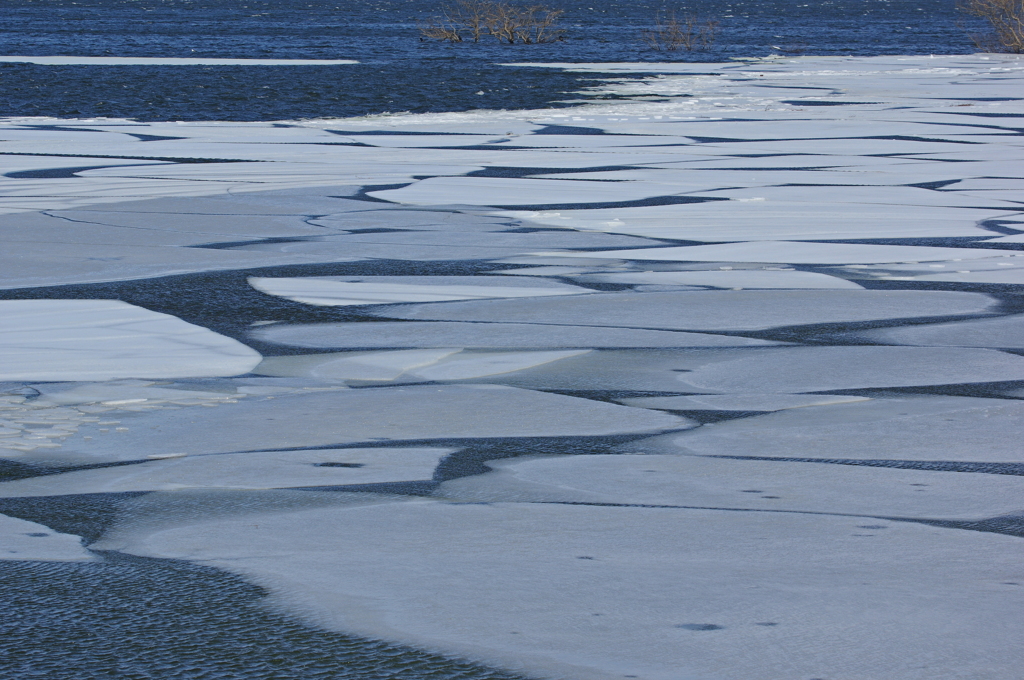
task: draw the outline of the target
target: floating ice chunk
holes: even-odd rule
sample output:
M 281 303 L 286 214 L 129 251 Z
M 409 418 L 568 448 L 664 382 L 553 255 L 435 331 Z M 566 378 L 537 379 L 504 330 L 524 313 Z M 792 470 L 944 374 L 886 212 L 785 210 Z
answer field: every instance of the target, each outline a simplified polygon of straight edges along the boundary
M 663 397 L 644 397 L 621 399 L 620 403 L 636 407 L 666 410 L 694 411 L 775 411 L 796 408 L 867 401 L 867 397 L 844 395 L 820 395 L 782 394 L 709 394 Z
M 703 195 L 741 200 L 755 198 L 763 200 L 815 204 L 853 204 L 859 206 L 878 204 L 898 206 L 902 209 L 908 206 L 965 207 L 967 208 L 992 207 L 1018 211 L 1020 207 L 1005 203 L 995 196 L 986 201 L 973 196 L 962 196 L 958 192 L 948 191 L 943 192 L 908 186 L 818 186 L 780 186 L 719 190 L 714 189 L 694 195 Z
M 526 504 L 476 504 L 420 501 L 263 513 L 258 520 L 231 518 L 157 530 L 125 531 L 100 545 L 152 557 L 195 560 L 249 577 L 273 592 L 276 606 L 315 619 L 320 626 L 366 637 L 392 640 L 472 658 L 534 676 L 587 680 L 635 675 L 641 678 L 742 678 L 746 680 L 848 676 L 931 680 L 939 667 L 949 677 L 1013 677 L 1021 659 L 1018 650 L 1020 540 L 1014 537 L 863 518 L 779 513 Z
M 278 325 L 253 332 L 252 336 L 263 341 L 293 346 L 316 348 L 441 347 L 488 348 L 531 348 L 590 347 L 594 348 L 756 346 L 776 344 L 769 341 L 731 336 L 636 329 L 519 323 L 401 322 L 353 322 L 304 325 Z
M 99 424 L 81 427 L 79 434 L 67 439 L 62 448 L 33 452 L 33 461 L 53 461 L 61 464 L 142 459 L 151 456 L 182 453 L 195 454 L 318 447 L 384 439 L 405 440 L 494 437 L 581 436 L 652 432 L 689 426 L 689 421 L 676 416 L 573 397 L 491 385 L 438 385 L 394 387 L 287 394 L 268 399 L 252 398 L 215 408 L 144 412 L 120 419 L 126 431 L 99 433 Z
M 573 277 L 584 282 L 597 282 L 670 285 L 674 284 L 708 286 L 722 288 L 767 289 L 849 289 L 862 288 L 858 284 L 836 277 L 811 272 L 776 270 L 733 270 L 729 271 L 680 271 L 634 272 L 589 274 Z
M 96 557 L 82 546 L 81 537 L 57 532 L 41 524 L 5 515 L 0 515 L 0 560 L 65 561 L 93 561 Z
M 222 392 L 171 388 L 147 385 L 126 384 L 116 383 L 56 384 L 43 384 L 33 387 L 42 394 L 32 402 L 34 406 L 93 404 L 97 403 L 120 404 L 132 402 L 144 402 L 157 404 L 166 403 L 195 402 L 221 402 L 236 398 L 237 394 Z
M 439 461 L 457 449 L 421 448 L 404 448 L 327 449 L 195 456 L 167 457 L 133 465 L 84 470 L 0 483 L 0 497 L 50 496 L 76 494 L 189 489 L 255 489 L 335 486 L 405 481 L 430 480 Z
M 973 347 L 1024 349 L 1024 315 L 1010 315 L 995 318 L 936 324 L 930 324 L 878 329 L 860 332 L 856 336 L 871 342 L 905 345 Z
M 1014 380 L 1024 380 L 1024 358 L 995 350 L 937 347 L 834 346 L 816 347 L 781 348 L 755 353 L 748 357 L 701 367 L 685 375 L 685 382 L 697 388 L 740 393 L 763 392 L 797 393 L 841 389 L 974 383 Z
M 248 283 L 261 292 L 312 305 L 329 306 L 363 305 L 402 302 L 463 300 L 467 299 L 589 294 L 589 289 L 547 281 L 530 281 L 531 285 L 524 285 L 522 280 L 503 277 L 482 276 L 466 277 L 366 276 L 353 277 L 275 278 L 251 277 Z
M 591 350 L 507 352 L 496 353 L 476 352 L 462 352 L 432 365 L 409 371 L 410 376 L 436 381 L 454 380 L 485 377 L 514 372 L 585 354 Z
M 573 252 L 572 257 L 619 258 L 631 260 L 694 261 L 723 261 L 800 264 L 858 264 L 915 261 L 947 261 L 955 258 L 978 259 L 993 257 L 992 251 L 983 249 L 826 243 L 816 243 L 781 241 L 749 241 L 749 242 L 714 245 L 673 247 L 612 251 Z
M 928 262 L 908 261 L 898 264 L 857 266 L 839 270 L 842 275 L 850 278 L 907 281 L 940 281 L 972 283 L 1024 284 L 1024 259 L 1016 254 L 1005 251 L 991 250 L 992 255 L 984 258 L 970 259 L 966 258 Z M 992 239 L 988 243 L 1001 240 Z
M 385 352 L 325 354 L 273 357 L 264 360 L 253 372 L 264 375 L 310 377 L 326 380 L 361 381 L 390 381 L 401 380 L 405 382 L 440 381 L 476 378 L 507 373 L 529 368 L 585 353 L 590 350 L 514 352 L 491 353 L 465 352 L 455 349 L 417 349 Z
M 368 192 L 372 197 L 404 204 L 423 205 L 458 205 L 503 206 L 600 203 L 639 200 L 652 197 L 679 193 L 679 187 L 667 183 L 647 182 L 603 182 L 583 180 L 568 180 L 478 177 L 432 177 L 402 188 Z
M 827 513 L 939 519 L 979 520 L 1021 511 L 1024 482 L 1020 477 L 974 473 L 951 474 L 947 472 L 832 465 L 804 462 L 741 460 L 672 455 L 591 455 L 550 458 L 501 460 L 487 463 L 495 472 L 443 482 L 435 495 L 456 499 L 491 501 L 564 501 L 690 506 L 778 511 L 801 511 Z
M 323 354 L 269 357 L 253 370 L 256 374 L 286 377 L 309 377 L 327 380 L 378 381 L 392 381 L 410 370 L 431 365 L 444 358 L 460 351 L 459 349 L 415 349 L 386 352 Z
M 795 409 L 704 426 L 692 435 L 655 439 L 674 442 L 676 452 L 706 455 L 788 457 L 824 459 L 1001 462 L 1024 463 L 1024 453 L 1019 445 L 1020 422 L 1024 414 L 1024 402 L 1010 399 L 976 399 L 960 397 L 934 397 L 930 398 L 880 399 L 857 403 Z M 673 450 L 653 447 L 656 440 L 648 440 L 652 450 Z
M 662 292 L 658 293 L 604 293 L 568 298 L 544 298 L 458 302 L 390 307 L 370 312 L 375 315 L 402 319 L 468 321 L 526 321 L 537 324 L 600 326 L 654 329 L 721 331 L 759 330 L 794 325 L 953 315 L 987 312 L 995 301 L 982 294 L 930 291 L 838 290 L 745 291 Z
M 47 300 L 0 300 L 0 314 L 4 319 L 4 328 L 0 332 L 0 380 L 107 380 L 121 378 L 155 378 L 228 376 L 246 373 L 260 361 L 260 355 L 239 342 L 169 315 L 154 312 L 115 300 Z
M 594 230 L 648 237 L 713 242 L 765 240 L 816 240 L 987 236 L 991 234 L 976 224 L 981 220 L 1000 217 L 1001 213 L 990 210 L 959 209 L 955 212 L 942 207 L 858 205 L 856 210 L 836 211 L 834 204 L 824 202 L 819 204 L 775 201 L 731 200 L 678 205 L 555 211 L 498 211 L 491 214 L 511 217 L 542 225 Z

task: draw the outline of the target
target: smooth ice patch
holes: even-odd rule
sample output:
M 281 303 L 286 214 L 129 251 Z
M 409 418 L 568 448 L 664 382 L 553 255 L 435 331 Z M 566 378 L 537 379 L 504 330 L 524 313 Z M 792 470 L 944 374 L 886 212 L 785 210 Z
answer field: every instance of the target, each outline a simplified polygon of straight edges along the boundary
M 277 325 L 252 332 L 252 336 L 262 341 L 292 346 L 314 348 L 402 348 L 425 347 L 506 348 L 543 349 L 548 348 L 601 348 L 763 346 L 775 344 L 770 341 L 730 336 L 637 329 L 519 323 L 402 322 L 354 322 L 302 325 Z
M 703 426 L 692 434 L 658 439 L 669 449 L 655 447 L 655 440 L 648 440 L 653 450 L 705 455 L 786 457 L 828 459 L 996 462 L 1024 463 L 1024 455 L 1018 441 L 1021 420 L 1024 416 L 1024 402 L 1011 399 L 976 399 L 961 397 L 920 397 L 893 399 L 875 399 L 865 402 L 797 409 Z
M 547 281 L 531 281 L 531 285 L 522 285 L 522 280 L 503 277 L 419 277 L 384 276 L 380 277 L 249 278 L 249 284 L 262 292 L 308 304 L 323 306 L 369 305 L 402 302 L 443 301 L 489 298 L 548 296 L 555 295 L 575 295 L 593 292 L 589 289 Z
M 857 337 L 872 342 L 901 345 L 970 347 L 1024 349 L 1024 315 L 1009 315 L 996 318 L 878 329 L 860 332 Z
M 420 320 L 507 322 L 511 321 L 547 324 L 700 331 L 734 331 L 757 330 L 796 325 L 955 315 L 987 312 L 996 302 L 987 296 L 973 293 L 927 291 L 839 290 L 731 291 L 625 293 L 600 293 L 570 298 L 540 298 L 517 300 L 492 300 L 399 306 L 370 311 L 376 316 Z
M 501 460 L 487 463 L 495 472 L 443 482 L 435 495 L 457 500 L 539 502 L 593 502 L 844 514 L 881 517 L 980 520 L 1023 510 L 1024 479 L 1015 476 L 831 465 L 807 462 L 742 460 L 672 455 L 591 455 L 551 458 Z
M 53 561 L 91 561 L 97 558 L 83 547 L 81 537 L 57 532 L 44 525 L 5 515 L 0 515 L 0 560 Z
M 59 448 L 33 452 L 31 460 L 71 464 L 145 459 L 150 456 L 239 452 L 320 447 L 368 441 L 503 437 L 590 436 L 651 432 L 689 427 L 691 421 L 668 414 L 573 397 L 493 385 L 432 385 L 322 391 L 318 390 L 243 400 L 216 408 L 144 412 L 122 417 L 120 427 L 101 434 L 99 423 L 83 426 Z
M 741 393 L 796 393 L 843 389 L 956 384 L 1024 380 L 1024 357 L 988 349 L 932 347 L 832 346 L 816 347 L 781 348 L 757 353 L 747 357 L 700 367 L 680 378 L 696 389 Z
M 860 289 L 860 285 L 840 278 L 817 273 L 791 270 L 741 270 L 728 270 L 635 272 L 589 274 L 573 277 L 584 282 L 593 282 L 666 285 L 691 285 L 724 288 L 767 289 Z
M 502 206 L 597 203 L 635 201 L 657 196 L 679 193 L 679 187 L 662 182 L 606 182 L 602 181 L 547 179 L 517 179 L 474 177 L 433 177 L 402 188 L 369 192 L 371 197 L 400 203 L 418 205 L 457 205 Z
M 466 656 L 533 676 L 609 680 L 629 674 L 649 680 L 698 677 L 767 680 L 845 676 L 935 680 L 937 667 L 943 677 L 1012 677 L 1019 666 L 1020 540 L 1014 537 L 871 519 L 801 514 L 501 503 L 460 503 L 420 501 L 302 510 L 226 519 L 157 530 L 122 528 L 97 546 L 153 557 L 196 560 L 252 578 L 273 593 L 275 605 L 327 628 Z
M 174 457 L 154 460 L 133 465 L 77 471 L 0 483 L 0 497 L 54 496 L 58 495 L 192 489 L 267 489 L 320 487 L 422 480 L 430 480 L 439 461 L 458 449 L 432 448 L 368 448 L 364 449 L 328 449 Z
M 0 300 L 0 314 L 5 322 L 0 334 L 0 380 L 108 380 L 122 378 L 162 378 L 227 376 L 244 374 L 259 363 L 261 356 L 254 350 L 234 340 L 166 314 L 158 313 L 115 300 Z
M 867 397 L 840 395 L 775 394 L 708 394 L 662 397 L 643 397 L 620 399 L 620 403 L 631 406 L 664 410 L 689 411 L 775 411 L 796 408 L 867 401 Z
M 917 261 L 945 261 L 953 259 L 978 259 L 994 257 L 993 251 L 981 249 L 931 247 L 768 241 L 749 241 L 749 242 L 699 246 L 690 246 L 610 251 L 573 252 L 572 257 L 617 258 L 632 260 L 711 262 L 715 261 L 793 264 L 858 264 Z
M 349 352 L 343 353 L 272 357 L 266 359 L 252 371 L 262 375 L 308 377 L 320 379 L 359 382 L 399 381 L 404 382 L 444 381 L 486 377 L 519 371 L 587 353 L 588 349 L 578 350 L 514 352 L 467 352 L 460 349 L 417 349 L 367 353 Z

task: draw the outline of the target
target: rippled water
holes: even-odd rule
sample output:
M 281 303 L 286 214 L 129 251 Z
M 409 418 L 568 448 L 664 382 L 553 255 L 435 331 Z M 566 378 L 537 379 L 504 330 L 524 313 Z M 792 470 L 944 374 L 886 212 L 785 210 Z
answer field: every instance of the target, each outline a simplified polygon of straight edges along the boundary
M 356 59 L 362 63 L 348 66 L 272 67 L 48 66 L 5 64 L 0 67 L 0 116 L 131 117 L 146 120 L 269 120 L 355 116 L 385 112 L 535 108 L 579 97 L 568 94 L 590 82 L 576 75 L 498 66 L 503 61 L 719 61 L 772 54 L 866 55 L 885 54 L 952 54 L 974 52 L 952 0 L 835 0 L 831 2 L 792 0 L 754 0 L 704 3 L 697 11 L 720 22 L 720 35 L 712 51 L 657 52 L 646 48 L 639 37 L 665 3 L 608 0 L 552 2 L 565 11 L 566 41 L 547 45 L 449 44 L 420 40 L 418 25 L 440 9 L 440 0 L 255 0 L 244 2 L 229 0 L 9 0 L 0 21 L 0 54 L 23 55 Z M 691 3 L 677 5 L 682 13 L 698 6 Z

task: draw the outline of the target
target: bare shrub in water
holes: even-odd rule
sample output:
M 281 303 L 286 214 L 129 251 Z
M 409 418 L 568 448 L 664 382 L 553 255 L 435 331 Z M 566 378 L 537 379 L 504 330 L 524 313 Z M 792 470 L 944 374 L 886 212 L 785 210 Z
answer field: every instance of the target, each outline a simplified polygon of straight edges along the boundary
M 456 2 L 444 5 L 440 16 L 435 17 L 428 23 L 419 25 L 423 38 L 455 42 L 462 42 L 467 39 L 478 42 L 485 36 L 490 36 L 505 44 L 536 44 L 556 42 L 562 39 L 564 31 L 557 26 L 563 11 L 551 9 L 541 5 L 529 6 L 514 5 L 498 0 L 456 0 Z
M 713 47 L 718 29 L 718 21 L 704 19 L 695 14 L 689 13 L 679 18 L 673 9 L 667 12 L 660 12 L 656 15 L 654 28 L 642 30 L 641 39 L 649 48 L 660 51 L 675 51 L 679 49 L 690 51 L 696 49 L 709 50 Z
M 1020 53 L 1024 52 L 1024 0 L 962 0 L 958 6 L 961 11 L 986 20 L 991 28 L 991 32 L 986 34 L 968 34 L 978 48 L 987 51 Z

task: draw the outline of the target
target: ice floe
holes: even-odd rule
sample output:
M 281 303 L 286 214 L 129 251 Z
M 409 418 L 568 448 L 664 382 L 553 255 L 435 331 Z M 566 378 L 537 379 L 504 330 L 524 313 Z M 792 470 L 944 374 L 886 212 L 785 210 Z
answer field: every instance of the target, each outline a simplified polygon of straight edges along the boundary
M 769 341 L 732 336 L 625 328 L 518 323 L 411 322 L 376 322 L 330 323 L 307 325 L 278 325 L 253 331 L 251 335 L 259 340 L 298 347 L 350 349 L 435 347 L 482 348 L 509 348 L 540 349 L 570 347 L 605 348 L 759 346 L 775 344 Z
M 329 306 L 366 305 L 386 303 L 501 298 L 571 295 L 590 293 L 589 289 L 548 281 L 529 281 L 530 285 L 524 285 L 522 280 L 503 277 L 444 277 L 369 276 L 364 277 L 269 278 L 255 277 L 248 279 L 251 285 L 262 292 L 307 304 Z
M 196 560 L 247 576 L 273 592 L 275 605 L 327 628 L 439 650 L 543 677 L 610 680 L 626 674 L 656 680 L 684 677 L 722 677 L 768 680 L 784 677 L 826 677 L 838 674 L 932 680 L 937 667 L 967 675 L 1012 676 L 1019 660 L 1014 636 L 1019 615 L 1019 538 L 866 518 L 801 514 L 520 503 L 458 503 L 423 500 L 261 514 L 257 523 L 244 516 L 151 530 L 118 529 L 95 545 L 153 557 Z
M 370 441 L 520 437 L 593 436 L 672 430 L 692 426 L 688 420 L 673 415 L 568 396 L 493 385 L 432 385 L 299 392 L 246 399 L 216 408 L 149 411 L 122 415 L 117 428 L 90 423 L 80 426 L 77 432 L 62 440 L 62 446 L 25 453 L 26 460 L 72 464 L 136 460 L 183 453 L 191 455 L 321 447 Z
M 454 500 L 607 503 L 638 505 L 666 505 L 745 510 L 805 512 L 903 518 L 978 520 L 1020 512 L 1024 480 L 1014 476 L 833 465 L 809 462 L 746 460 L 656 454 L 643 456 L 601 455 L 491 461 L 492 473 L 443 482 L 435 494 Z
M 246 373 L 262 359 L 257 352 L 234 340 L 166 314 L 158 313 L 115 300 L 41 300 L 0 300 L 0 312 L 4 319 L 4 327 L 0 334 L 0 380 L 107 380 L 121 378 L 159 378 L 228 376 Z
M 940 347 L 832 346 L 819 347 L 780 348 L 758 352 L 747 357 L 700 367 L 680 378 L 699 391 L 706 389 L 714 391 L 764 393 L 796 393 L 843 389 L 956 384 L 1024 380 L 1024 357 L 988 349 Z
M 253 372 L 262 375 L 308 377 L 329 381 L 333 380 L 360 383 L 446 381 L 486 377 L 519 371 L 587 353 L 589 350 L 536 351 L 520 352 L 469 352 L 458 349 L 416 349 L 369 353 L 353 352 L 275 357 L 266 358 Z
M 1012 399 L 978 399 L 963 397 L 903 397 L 890 399 L 875 399 L 865 402 L 792 409 L 755 417 L 705 425 L 691 435 L 658 439 L 671 451 L 704 455 L 794 458 L 917 461 L 964 461 L 986 463 L 1023 463 L 1024 457 L 1017 442 L 1020 420 L 1024 415 L 1024 402 Z M 653 451 L 666 451 L 656 440 L 648 440 Z
M 512 319 L 529 319 L 529 323 L 700 331 L 739 331 L 808 324 L 837 323 L 900 318 L 930 317 L 988 312 L 996 301 L 982 294 L 932 291 L 818 290 L 723 291 L 627 293 L 599 293 L 569 298 L 552 297 L 527 299 L 474 301 L 387 307 L 371 313 L 384 317 L 420 320 L 473 321 L 503 322 Z
M 197 456 L 173 456 L 131 465 L 74 471 L 61 474 L 0 483 L 0 497 L 20 497 L 139 491 L 196 489 L 253 489 L 327 487 L 405 481 L 430 480 L 439 461 L 457 449 L 412 447 L 406 448 L 321 449 L 273 452 L 258 452 Z
M 91 561 L 97 558 L 83 547 L 81 537 L 58 532 L 37 523 L 6 515 L 0 515 L 0 560 L 78 561 Z
M 768 289 L 847 289 L 862 288 L 857 284 L 840 278 L 817 273 L 792 270 L 730 270 L 634 272 L 588 274 L 572 277 L 583 282 L 597 282 L 635 284 L 674 285 L 691 285 L 721 288 Z
M 998 256 L 993 251 L 981 249 L 916 246 L 899 246 L 862 244 L 787 242 L 781 241 L 746 241 L 748 242 L 713 245 L 673 247 L 611 251 L 574 252 L 573 257 L 616 258 L 631 260 L 694 261 L 724 261 L 799 264 L 855 264 L 920 261 L 948 261 L 954 259 L 984 259 Z
M 991 348 L 1024 349 L 1024 315 L 1008 315 L 995 318 L 937 324 L 925 324 L 900 327 L 877 329 L 858 333 L 857 337 L 872 342 L 903 345 L 932 346 L 982 347 Z
M 691 411 L 775 411 L 796 408 L 868 401 L 867 397 L 847 395 L 791 394 L 771 393 L 767 394 L 747 393 L 737 394 L 704 394 L 663 397 L 640 397 L 620 399 L 621 403 L 632 406 L 664 410 Z

